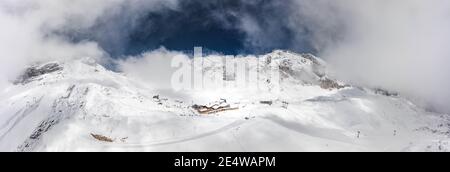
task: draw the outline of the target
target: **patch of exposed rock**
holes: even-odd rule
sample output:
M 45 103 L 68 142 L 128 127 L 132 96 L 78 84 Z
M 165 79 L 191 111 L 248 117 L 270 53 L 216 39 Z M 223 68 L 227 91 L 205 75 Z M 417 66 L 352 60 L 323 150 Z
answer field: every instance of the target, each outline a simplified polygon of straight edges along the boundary
M 34 66 L 27 68 L 23 74 L 13 83 L 16 84 L 25 84 L 31 82 L 35 78 L 42 75 L 55 72 L 58 71 L 60 71 L 64 68 L 57 63 L 50 63 L 40 66 Z

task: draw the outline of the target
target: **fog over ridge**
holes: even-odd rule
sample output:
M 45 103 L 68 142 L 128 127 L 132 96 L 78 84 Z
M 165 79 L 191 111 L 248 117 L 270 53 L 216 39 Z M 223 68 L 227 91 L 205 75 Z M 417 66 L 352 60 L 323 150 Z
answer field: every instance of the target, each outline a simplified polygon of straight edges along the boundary
M 286 49 L 298 52 L 311 52 L 327 61 L 337 77 L 354 84 L 372 87 L 380 87 L 399 92 L 414 101 L 434 110 L 449 113 L 450 109 L 447 105 L 450 100 L 450 50 L 445 46 L 450 45 L 450 2 L 446 0 L 394 0 L 288 0 L 284 1 L 270 0 L 232 0 L 228 1 L 214 0 L 209 1 L 193 0 L 186 1 L 174 0 L 42 0 L 2 0 L 0 4 L 0 51 L 3 55 L 0 59 L 0 88 L 7 86 L 10 80 L 15 78 L 26 65 L 40 61 L 71 59 L 87 56 L 95 57 L 99 61 L 155 56 L 161 51 L 160 47 L 166 47 L 161 56 L 171 54 L 166 51 L 188 49 L 194 46 L 202 46 L 226 54 L 259 54 L 269 52 L 274 49 Z M 127 66 L 130 70 L 135 68 Z

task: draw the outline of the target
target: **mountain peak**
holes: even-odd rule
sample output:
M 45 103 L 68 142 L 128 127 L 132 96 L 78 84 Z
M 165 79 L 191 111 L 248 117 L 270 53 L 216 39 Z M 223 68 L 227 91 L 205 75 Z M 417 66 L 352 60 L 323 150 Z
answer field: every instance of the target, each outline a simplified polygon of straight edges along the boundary
M 83 58 L 70 61 L 45 63 L 28 67 L 19 83 L 0 96 L 0 117 L 3 121 L 0 125 L 0 150 L 7 151 L 96 151 L 100 150 L 115 151 L 124 150 L 169 151 L 265 151 L 269 149 L 274 151 L 327 150 L 331 151 L 348 150 L 371 151 L 381 150 L 386 151 L 386 144 L 392 145 L 388 149 L 393 151 L 408 150 L 442 150 L 437 140 L 450 131 L 450 127 L 444 124 L 449 123 L 450 119 L 444 115 L 425 111 L 398 95 L 384 94 L 366 89 L 346 85 L 328 77 L 325 63 L 313 55 L 295 53 L 278 50 L 263 56 L 260 60 L 274 62 L 281 71 L 281 91 L 275 92 L 239 88 L 208 90 L 192 90 L 180 92 L 154 89 L 135 84 L 134 79 L 104 68 L 91 58 Z M 223 66 L 214 66 L 214 61 L 224 57 L 208 57 L 205 70 L 219 70 Z M 261 70 L 260 79 L 266 81 L 266 63 L 258 63 L 256 67 Z M 238 64 L 257 57 L 230 58 Z M 422 139 L 424 134 L 431 139 Z
M 32 81 L 41 76 L 47 74 L 63 70 L 63 67 L 57 62 L 50 62 L 40 65 L 35 65 L 31 66 L 26 69 L 25 70 L 23 74 L 19 76 L 19 78 L 14 81 L 14 84 L 25 84 Z

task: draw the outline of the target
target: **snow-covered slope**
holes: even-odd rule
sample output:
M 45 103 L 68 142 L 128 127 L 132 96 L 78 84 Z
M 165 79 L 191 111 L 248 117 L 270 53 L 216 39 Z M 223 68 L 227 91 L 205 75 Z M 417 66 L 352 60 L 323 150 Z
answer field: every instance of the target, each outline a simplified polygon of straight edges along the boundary
M 15 84 L 0 93 L 0 151 L 7 151 L 449 151 L 450 119 L 447 115 L 428 112 L 400 96 L 381 90 L 349 86 L 327 77 L 325 62 L 311 55 L 279 51 L 275 51 L 262 57 L 263 61 L 275 61 L 281 72 L 281 92 L 263 91 L 256 89 L 239 87 L 172 92 L 165 90 L 152 89 L 127 77 L 123 74 L 110 71 L 88 58 L 62 62 L 53 62 L 31 67 L 25 73 Z M 222 67 L 213 62 L 224 58 L 219 56 L 210 56 L 205 58 L 206 69 L 209 77 Z M 210 113 L 201 113 L 192 105 L 202 105 L 218 110 L 224 107 L 223 111 L 214 111 Z M 266 64 L 260 63 L 255 66 L 263 71 L 259 79 L 265 81 L 269 79 L 264 71 Z M 234 58 L 238 63 L 247 61 L 254 57 Z M 265 86 L 270 87 L 273 82 L 266 82 Z

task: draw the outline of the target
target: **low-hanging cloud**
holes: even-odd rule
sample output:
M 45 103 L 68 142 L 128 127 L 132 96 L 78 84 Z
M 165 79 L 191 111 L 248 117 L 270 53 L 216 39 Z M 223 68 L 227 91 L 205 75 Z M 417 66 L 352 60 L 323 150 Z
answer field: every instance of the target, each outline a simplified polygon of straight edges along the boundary
M 124 73 L 129 77 L 135 79 L 136 81 L 140 81 L 149 87 L 158 90 L 168 90 L 172 89 L 171 83 L 171 79 L 174 72 L 179 69 L 171 67 L 173 58 L 177 57 L 187 59 L 190 57 L 180 52 L 166 50 L 163 46 L 161 48 L 151 51 L 135 56 L 131 56 L 127 58 L 118 60 L 117 62 L 118 70 Z
M 110 55 L 100 46 L 96 40 L 87 39 L 79 40 L 75 42 L 70 38 L 57 33 L 67 31 L 76 32 L 91 28 L 99 23 L 116 23 L 116 20 L 107 20 L 115 16 L 122 11 L 129 11 L 128 16 L 122 17 L 132 19 L 143 11 L 153 10 L 167 6 L 176 6 L 176 1 L 172 0 L 165 1 L 159 0 L 78 0 L 74 1 L 62 0 L 2 0 L 0 3 L 0 50 L 1 54 L 0 61 L 0 88 L 10 83 L 9 81 L 14 79 L 24 67 L 32 63 L 41 61 L 58 60 L 64 60 L 88 56 L 95 58 L 100 61 L 104 59 Z M 112 42 L 114 34 L 108 35 L 105 33 L 104 37 L 108 37 Z
M 338 76 L 348 81 L 358 84 L 375 87 L 380 87 L 400 92 L 419 103 L 423 103 L 431 109 L 439 111 L 450 112 L 448 105 L 450 98 L 450 68 L 450 51 L 446 46 L 450 44 L 450 2 L 445 0 L 433 0 L 429 1 L 415 0 L 402 1 L 380 0 L 328 0 L 308 1 L 298 0 L 299 12 L 295 14 L 307 21 L 308 25 L 316 27 L 312 41 L 320 50 L 320 56 L 326 59 L 335 70 Z
M 68 5 L 57 1 L 52 1 L 48 0 L 38 1 L 27 0 L 23 1 L 17 1 L 8 0 L 0 2 L 0 50 L 1 54 L 0 61 L 1 76 L 0 80 L 4 83 L 12 79 L 27 65 L 34 62 L 59 59 L 61 60 L 71 58 L 85 56 L 100 57 L 104 54 L 95 42 L 81 42 L 76 44 L 68 43 L 65 39 L 48 34 L 54 29 L 62 27 L 68 23 L 71 17 L 78 16 L 86 16 L 83 14 L 89 14 L 93 16 L 99 15 L 93 13 L 83 12 L 84 5 L 82 1 L 73 2 L 70 8 L 64 7 Z M 85 18 L 79 18 L 78 25 L 88 25 L 92 20 L 89 16 Z

